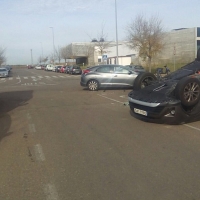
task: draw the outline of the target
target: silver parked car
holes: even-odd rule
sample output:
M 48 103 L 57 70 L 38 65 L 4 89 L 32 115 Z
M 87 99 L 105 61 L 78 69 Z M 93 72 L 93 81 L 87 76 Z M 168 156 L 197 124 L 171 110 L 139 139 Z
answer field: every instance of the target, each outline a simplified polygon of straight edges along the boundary
M 5 68 L 0 68 L 0 77 L 8 77 L 9 75 L 9 71 Z
M 139 73 L 130 70 L 125 67 L 126 66 L 120 65 L 99 65 L 83 70 L 81 77 L 81 80 L 80 85 L 87 88 L 92 91 L 98 90 L 99 88 L 108 87 L 133 87 L 134 81 L 138 74 Z
M 130 68 L 131 71 L 140 72 L 144 72 L 147 70 L 143 69 L 145 68 L 140 65 L 127 65 L 126 67 Z

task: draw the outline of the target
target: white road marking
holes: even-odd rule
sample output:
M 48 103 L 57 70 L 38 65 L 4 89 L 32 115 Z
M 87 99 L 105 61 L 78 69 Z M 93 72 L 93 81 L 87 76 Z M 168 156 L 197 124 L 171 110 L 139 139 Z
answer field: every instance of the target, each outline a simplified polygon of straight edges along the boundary
M 106 98 L 113 101 L 124 104 L 126 102 L 121 102 L 111 98 L 109 98 L 105 96 L 98 94 L 98 96 L 100 96 L 104 98 Z
M 200 129 L 193 126 L 187 124 L 183 124 L 183 125 L 196 130 L 199 131 L 200 131 Z
M 1 80 L 5 80 L 5 78 L 1 78 Z
M 51 77 L 58 78 L 57 76 L 53 76 Z
M 28 112 L 27 114 L 27 119 L 30 120 L 31 118 L 30 114 Z
M 45 184 L 44 191 L 44 192 L 46 196 L 46 200 L 59 200 L 58 194 L 54 184 L 47 184 L 46 186 Z
M 43 78 L 43 76 L 38 76 L 38 78 Z
M 31 78 L 35 79 L 37 77 L 31 76 Z
M 21 79 L 18 75 L 18 77 L 15 78 L 20 80 L 15 84 L 17 84 L 21 83 Z
M 65 78 L 65 76 L 64 76 L 60 76 L 58 77 Z
M 49 76 L 45 76 L 47 78 L 51 78 Z
M 35 133 L 36 132 L 35 125 L 33 124 L 29 124 L 29 130 L 31 133 Z
M 9 78 L 9 80 L 13 80 L 13 78 Z
M 28 77 L 24 77 L 24 79 L 28 79 Z
M 43 152 L 42 147 L 40 144 L 38 144 L 34 146 L 34 150 L 35 156 L 37 161 L 45 161 L 45 157 Z

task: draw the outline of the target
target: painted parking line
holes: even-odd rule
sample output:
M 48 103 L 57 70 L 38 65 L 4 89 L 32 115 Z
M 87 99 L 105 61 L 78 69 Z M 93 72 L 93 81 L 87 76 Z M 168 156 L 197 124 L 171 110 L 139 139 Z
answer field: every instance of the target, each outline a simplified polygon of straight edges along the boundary
M 37 161 L 45 161 L 45 157 L 43 152 L 42 147 L 40 144 L 36 144 L 34 147 L 34 151 L 35 155 Z
M 30 133 L 35 133 L 36 132 L 35 125 L 33 124 L 29 124 L 29 129 Z
M 97 95 L 110 100 L 113 101 L 123 104 L 126 102 L 122 102 L 108 97 L 107 97 L 99 94 Z
M 183 124 L 183 125 L 196 130 L 199 131 L 200 131 L 200 129 L 193 126 L 187 124 Z
M 59 200 L 59 198 L 55 185 L 51 183 L 52 184 L 46 184 L 44 187 L 44 192 L 46 196 L 46 199 L 49 200 Z

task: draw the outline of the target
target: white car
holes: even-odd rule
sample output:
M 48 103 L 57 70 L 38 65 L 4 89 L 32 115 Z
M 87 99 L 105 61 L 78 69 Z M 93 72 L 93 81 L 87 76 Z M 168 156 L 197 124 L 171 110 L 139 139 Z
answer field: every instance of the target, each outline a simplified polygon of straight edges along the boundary
M 54 67 L 54 65 L 52 64 L 48 64 L 45 69 L 47 71 L 52 71 Z
M 0 77 L 8 77 L 9 75 L 9 73 L 7 69 L 5 68 L 0 68 Z
M 41 69 L 43 68 L 39 65 L 38 65 L 34 68 L 37 69 Z

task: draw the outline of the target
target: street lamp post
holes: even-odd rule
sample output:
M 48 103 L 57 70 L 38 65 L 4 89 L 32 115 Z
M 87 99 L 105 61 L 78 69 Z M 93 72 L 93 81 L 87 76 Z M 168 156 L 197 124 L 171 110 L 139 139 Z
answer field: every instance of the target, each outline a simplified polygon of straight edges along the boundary
M 116 64 L 119 64 L 118 55 L 118 34 L 117 21 L 117 4 L 116 0 L 115 1 L 115 15 L 116 29 L 116 55 L 117 57 Z
M 43 57 L 43 47 L 42 42 L 39 43 L 41 43 L 42 55 L 42 59 Z
M 48 27 L 52 29 L 53 41 L 53 62 L 54 64 L 55 51 L 54 38 L 54 31 L 53 27 Z
M 31 53 L 31 64 L 33 67 L 33 58 L 32 53 L 32 49 L 30 49 Z

